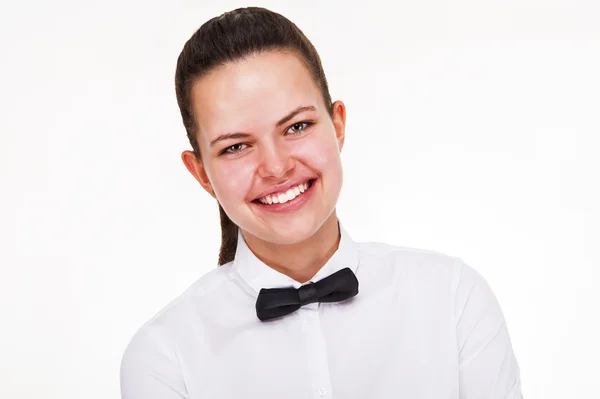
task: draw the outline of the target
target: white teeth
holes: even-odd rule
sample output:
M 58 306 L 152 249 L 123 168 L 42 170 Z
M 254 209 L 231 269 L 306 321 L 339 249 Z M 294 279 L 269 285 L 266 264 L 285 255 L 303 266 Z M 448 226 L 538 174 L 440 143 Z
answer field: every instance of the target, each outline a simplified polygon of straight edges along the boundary
M 293 199 L 297 196 L 294 191 L 293 189 L 289 189 L 285 194 L 286 194 L 288 201 Z
M 292 200 L 303 193 L 308 189 L 308 182 L 297 185 L 297 186 L 287 190 L 286 192 L 273 195 L 268 195 L 264 197 L 259 199 L 260 202 L 264 204 L 285 203 Z

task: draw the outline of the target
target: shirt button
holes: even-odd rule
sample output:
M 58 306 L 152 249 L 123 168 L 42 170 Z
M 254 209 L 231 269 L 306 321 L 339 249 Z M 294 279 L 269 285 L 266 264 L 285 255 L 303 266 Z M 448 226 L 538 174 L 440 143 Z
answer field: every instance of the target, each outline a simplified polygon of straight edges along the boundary
M 319 391 L 319 395 L 323 397 L 324 396 L 327 394 L 327 390 L 326 392 L 325 388 L 320 388 Z

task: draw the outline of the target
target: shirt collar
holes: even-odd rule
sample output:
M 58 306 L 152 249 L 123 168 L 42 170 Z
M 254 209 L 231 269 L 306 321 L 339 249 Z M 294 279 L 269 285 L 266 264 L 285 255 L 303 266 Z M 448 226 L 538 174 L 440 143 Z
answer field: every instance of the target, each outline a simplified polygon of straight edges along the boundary
M 337 218 L 340 234 L 340 239 L 338 247 L 335 252 L 321 269 L 307 282 L 303 284 L 280 272 L 268 266 L 255 256 L 248 246 L 239 227 L 238 230 L 238 238 L 235 258 L 232 266 L 233 272 L 237 274 L 258 296 L 261 288 L 275 288 L 292 287 L 297 288 L 310 282 L 316 282 L 348 266 L 355 274 L 358 266 L 358 246 L 352 239 Z

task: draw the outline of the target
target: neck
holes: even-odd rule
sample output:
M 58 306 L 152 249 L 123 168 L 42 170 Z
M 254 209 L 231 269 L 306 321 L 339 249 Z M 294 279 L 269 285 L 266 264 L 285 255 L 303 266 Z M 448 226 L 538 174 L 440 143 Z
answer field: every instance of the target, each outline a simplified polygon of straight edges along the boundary
M 255 256 L 268 266 L 280 272 L 301 283 L 304 283 L 309 280 L 320 270 L 336 251 L 339 245 L 340 235 L 335 209 L 330 216 L 317 232 L 307 239 L 299 243 L 282 245 L 263 241 L 255 237 L 245 237 L 248 244 Z

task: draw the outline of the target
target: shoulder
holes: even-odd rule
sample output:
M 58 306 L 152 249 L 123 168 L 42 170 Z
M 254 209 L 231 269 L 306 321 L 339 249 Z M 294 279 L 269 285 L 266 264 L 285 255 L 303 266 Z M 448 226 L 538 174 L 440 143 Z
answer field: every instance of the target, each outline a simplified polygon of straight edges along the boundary
M 182 293 L 155 313 L 152 317 L 142 324 L 133 335 L 127 347 L 123 359 L 124 363 L 127 359 L 139 357 L 151 352 L 157 352 L 170 350 L 178 339 L 177 335 L 186 330 L 197 316 L 200 309 L 205 306 L 206 302 L 211 301 L 211 297 L 218 293 L 223 286 L 230 283 L 227 277 L 232 263 L 228 263 L 212 270 L 200 277 Z
M 468 264 L 460 257 L 428 249 L 415 248 L 379 242 L 362 242 L 357 243 L 359 255 L 359 264 L 366 278 L 372 277 L 379 280 L 380 285 L 384 279 L 394 283 L 422 288 L 430 292 L 434 291 L 445 292 L 452 295 L 468 293 L 471 287 L 476 286 L 489 291 L 489 286 L 485 278 L 474 268 Z
M 193 341 L 194 331 L 199 331 L 195 324 L 198 311 L 227 281 L 227 272 L 232 265 L 228 264 L 214 269 L 202 276 L 181 294 L 161 309 L 138 329 L 130 340 L 121 358 L 120 371 L 120 381 L 122 397 L 168 398 L 182 398 L 187 397 L 182 368 L 182 354 L 189 352 L 188 344 Z
M 458 279 L 463 272 L 465 268 L 470 268 L 458 257 L 432 250 L 408 247 L 380 242 L 361 242 L 357 244 L 358 250 L 361 263 L 372 264 L 381 269 L 408 277 L 439 280 L 441 279 L 454 282 Z
M 200 301 L 214 293 L 219 291 L 222 286 L 229 283 L 228 274 L 232 264 L 228 263 L 211 270 L 199 278 L 181 294 L 165 306 L 144 324 L 144 326 L 154 326 L 164 324 L 180 317 L 184 314 L 190 311 L 190 307 L 196 307 Z
M 433 301 L 437 299 L 442 302 L 455 304 L 458 315 L 467 307 L 485 306 L 495 299 L 494 295 L 486 279 L 475 269 L 466 263 L 459 257 L 432 250 L 413 248 L 377 242 L 358 243 L 359 253 L 359 272 L 364 282 L 372 289 L 378 290 L 387 285 L 394 292 L 402 292 L 414 300 Z

